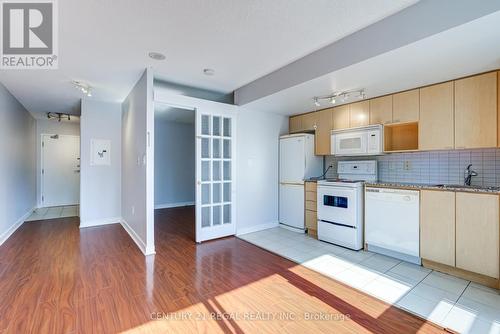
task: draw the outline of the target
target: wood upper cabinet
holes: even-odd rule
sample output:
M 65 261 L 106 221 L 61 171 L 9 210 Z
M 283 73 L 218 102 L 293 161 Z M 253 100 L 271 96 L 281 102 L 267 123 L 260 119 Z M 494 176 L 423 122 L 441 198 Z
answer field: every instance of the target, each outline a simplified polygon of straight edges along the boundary
M 387 124 L 392 122 L 393 116 L 393 99 L 392 95 L 387 95 L 389 96 L 385 96 L 369 100 L 369 124 Z
M 498 121 L 497 128 L 497 139 L 498 143 L 497 144 L 499 148 L 500 146 L 500 71 L 498 71 L 497 74 L 497 123 Z
M 497 147 L 497 71 L 462 79 L 455 81 L 454 97 L 455 105 L 455 148 L 476 148 Z
M 499 254 L 499 195 L 468 193 L 456 192 L 456 267 L 495 278 L 499 278 L 500 267 Z
M 289 133 L 296 133 L 302 131 L 302 119 L 301 115 L 297 115 L 299 116 L 293 116 L 289 117 Z
M 332 127 L 332 118 L 333 108 L 317 111 L 317 127 L 315 133 L 315 155 L 331 155 L 330 144 L 330 139 Z
M 419 89 L 412 90 L 399 93 L 393 95 L 393 123 L 400 123 L 415 122 L 419 120 Z
M 420 252 L 422 258 L 455 267 L 455 192 L 442 191 L 421 190 L 420 215 Z
M 315 130 L 317 126 L 318 116 L 317 112 L 312 112 L 305 114 L 301 115 L 302 119 L 302 131 L 313 131 Z
M 344 105 L 336 107 L 333 108 L 332 117 L 332 128 L 335 129 L 342 129 L 349 128 L 349 123 L 350 119 L 349 114 L 349 105 Z
M 365 126 L 369 124 L 369 102 L 367 99 L 366 101 L 362 101 L 350 104 L 349 107 L 349 127 L 356 127 Z
M 420 89 L 420 106 L 419 129 L 419 150 L 453 149 L 454 145 L 454 100 L 453 96 L 454 92 L 454 85 L 452 81 L 440 84 L 431 86 Z

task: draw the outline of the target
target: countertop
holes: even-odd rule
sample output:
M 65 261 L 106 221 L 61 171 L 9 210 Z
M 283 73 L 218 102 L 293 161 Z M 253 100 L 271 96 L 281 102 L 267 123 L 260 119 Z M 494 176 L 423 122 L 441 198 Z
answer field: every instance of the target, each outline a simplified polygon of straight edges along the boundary
M 500 194 L 500 187 L 487 187 L 475 186 L 453 185 L 436 185 L 428 184 L 410 183 L 376 182 L 367 182 L 364 186 L 371 187 L 398 188 L 399 189 L 422 190 L 438 190 L 445 191 L 466 192 L 483 193 Z

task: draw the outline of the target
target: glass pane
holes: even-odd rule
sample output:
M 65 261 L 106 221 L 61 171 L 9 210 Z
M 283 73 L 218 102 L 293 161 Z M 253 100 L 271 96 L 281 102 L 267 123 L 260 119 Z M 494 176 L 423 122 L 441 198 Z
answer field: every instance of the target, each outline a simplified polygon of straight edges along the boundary
M 202 204 L 211 204 L 210 197 L 210 191 L 211 185 L 209 184 L 202 184 Z
M 229 118 L 224 118 L 223 123 L 223 135 L 226 137 L 231 137 L 231 119 Z
M 219 117 L 213 117 L 213 136 L 221 136 L 221 118 Z
M 230 181 L 231 179 L 231 162 L 229 161 L 224 161 L 223 166 L 224 180 L 226 181 Z
M 221 179 L 221 162 L 219 161 L 213 161 L 213 180 L 216 181 L 220 181 Z
M 224 183 L 223 190 L 223 194 L 224 202 L 230 202 L 231 200 L 231 183 Z
M 229 204 L 225 204 L 223 210 L 223 222 L 224 224 L 228 224 L 231 223 L 231 205 Z
M 213 203 L 220 203 L 221 201 L 221 184 L 219 183 L 214 183 L 213 186 Z
M 210 222 L 210 211 L 211 207 L 204 207 L 202 208 L 202 212 L 201 223 L 202 227 L 208 227 L 211 225 Z
M 210 162 L 208 161 L 202 161 L 201 176 L 202 181 L 210 181 Z
M 221 222 L 222 218 L 221 211 L 222 207 L 220 206 L 214 206 L 212 210 L 213 210 L 213 225 L 219 225 L 223 222 Z
M 213 158 L 221 158 L 221 148 L 220 150 L 221 140 L 219 139 L 215 138 L 212 140 L 213 144 Z
M 201 120 L 201 131 L 203 135 L 210 135 L 210 116 L 208 115 L 202 115 Z
M 210 139 L 208 138 L 202 138 L 201 147 L 201 154 L 202 158 L 210 158 L 210 146 L 209 148 Z
M 227 139 L 224 139 L 223 148 L 223 150 L 224 158 L 229 159 L 231 158 L 231 140 Z

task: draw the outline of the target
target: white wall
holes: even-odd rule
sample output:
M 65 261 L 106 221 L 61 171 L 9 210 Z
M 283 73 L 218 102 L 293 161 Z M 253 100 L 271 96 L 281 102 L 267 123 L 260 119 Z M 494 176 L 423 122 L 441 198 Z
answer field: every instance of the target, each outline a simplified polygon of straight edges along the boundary
M 121 222 L 121 166 L 122 162 L 121 131 L 122 114 L 121 104 L 84 99 L 81 108 L 81 150 L 80 223 L 80 228 Z M 111 166 L 90 166 L 91 139 L 111 140 Z
M 154 254 L 154 148 L 152 144 L 154 135 L 153 77 L 150 69 L 147 68 L 128 96 L 122 104 L 122 176 L 121 180 L 122 188 L 122 209 L 123 225 L 145 255 Z
M 279 177 L 278 173 L 279 167 L 279 136 L 288 132 L 288 117 L 276 114 L 258 112 L 241 108 L 238 115 L 237 152 L 237 234 L 247 233 L 278 225 L 278 203 L 279 195 L 278 191 Z
M 195 198 L 195 124 L 182 123 L 165 120 L 160 116 L 155 118 L 155 208 L 160 208 L 171 207 L 194 204 Z
M 72 120 L 73 121 L 63 121 L 59 122 L 54 119 L 50 120 L 46 119 L 37 119 L 36 122 L 36 178 L 37 188 L 36 192 L 37 200 L 37 205 L 38 207 L 42 206 L 41 197 L 41 135 L 44 134 L 73 135 L 76 136 L 80 136 L 80 122 Z
M 35 120 L 29 113 L 5 87 L 0 84 L 0 204 L 0 245 L 4 242 L 22 223 L 36 205 L 36 159 Z

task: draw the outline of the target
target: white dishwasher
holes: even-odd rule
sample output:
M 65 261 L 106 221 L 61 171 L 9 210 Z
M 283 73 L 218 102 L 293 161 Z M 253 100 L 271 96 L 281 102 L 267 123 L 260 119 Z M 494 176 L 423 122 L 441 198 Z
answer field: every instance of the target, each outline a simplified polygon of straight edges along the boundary
M 402 259 L 402 260 L 419 264 L 421 263 L 419 252 L 419 191 L 410 190 L 366 187 L 365 192 L 365 242 L 371 251 Z

